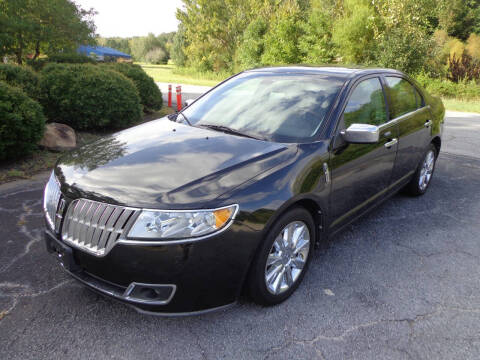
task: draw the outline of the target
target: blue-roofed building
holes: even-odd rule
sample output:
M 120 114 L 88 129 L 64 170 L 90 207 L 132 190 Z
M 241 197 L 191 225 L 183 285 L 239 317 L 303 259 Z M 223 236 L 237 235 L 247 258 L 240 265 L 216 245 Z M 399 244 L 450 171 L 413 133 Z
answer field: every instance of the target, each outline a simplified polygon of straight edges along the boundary
M 78 53 L 91 57 L 95 57 L 98 61 L 103 61 L 107 58 L 112 58 L 128 60 L 132 59 L 131 55 L 122 52 L 112 48 L 99 46 L 80 45 L 77 50 Z

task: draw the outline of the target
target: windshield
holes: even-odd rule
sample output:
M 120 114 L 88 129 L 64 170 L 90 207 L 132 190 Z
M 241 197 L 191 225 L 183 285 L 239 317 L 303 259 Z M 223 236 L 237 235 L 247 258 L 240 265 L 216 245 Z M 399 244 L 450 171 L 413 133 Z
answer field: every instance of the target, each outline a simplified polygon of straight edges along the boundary
M 209 92 L 182 112 L 193 126 L 209 126 L 221 130 L 219 126 L 243 133 L 250 136 L 277 142 L 307 142 L 312 140 L 317 133 L 343 83 L 341 79 L 318 75 L 283 74 L 251 72 L 238 75 Z

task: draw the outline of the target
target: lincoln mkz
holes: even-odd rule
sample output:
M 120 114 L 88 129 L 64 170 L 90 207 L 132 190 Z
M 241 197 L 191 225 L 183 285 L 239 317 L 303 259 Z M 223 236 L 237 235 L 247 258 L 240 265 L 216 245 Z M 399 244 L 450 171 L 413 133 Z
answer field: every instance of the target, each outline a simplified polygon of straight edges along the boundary
M 258 304 L 271 305 L 284 301 L 298 288 L 313 256 L 315 245 L 326 241 L 351 222 L 400 190 L 416 195 L 424 194 L 430 184 L 439 152 L 445 111 L 441 100 L 431 96 L 408 76 L 396 70 L 323 67 L 278 67 L 246 71 L 227 79 L 176 114 L 136 126 L 101 139 L 63 156 L 55 167 L 45 189 L 46 247 L 72 276 L 94 290 L 130 305 L 142 312 L 162 314 L 193 314 L 226 307 L 246 293 Z

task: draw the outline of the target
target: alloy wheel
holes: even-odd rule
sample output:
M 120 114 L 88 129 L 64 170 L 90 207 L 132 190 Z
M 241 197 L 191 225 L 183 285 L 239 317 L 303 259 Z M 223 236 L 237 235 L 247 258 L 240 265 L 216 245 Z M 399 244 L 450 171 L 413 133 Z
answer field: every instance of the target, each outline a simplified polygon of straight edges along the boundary
M 419 180 L 419 184 L 418 184 L 421 191 L 424 191 L 427 187 L 429 183 L 433 173 L 435 162 L 435 154 L 433 150 L 429 150 L 424 159 L 420 173 Z
M 310 247 L 310 232 L 308 227 L 303 221 L 294 221 L 285 226 L 275 239 L 268 256 L 265 268 L 265 283 L 268 290 L 272 294 L 277 295 L 286 291 L 296 282 L 303 270 L 308 258 Z

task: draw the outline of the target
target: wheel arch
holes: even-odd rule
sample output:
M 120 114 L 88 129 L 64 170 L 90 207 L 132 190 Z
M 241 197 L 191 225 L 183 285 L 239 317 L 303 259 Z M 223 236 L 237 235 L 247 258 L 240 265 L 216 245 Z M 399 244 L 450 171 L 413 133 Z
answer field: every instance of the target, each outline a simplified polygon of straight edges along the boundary
M 294 208 L 301 207 L 307 210 L 311 215 L 313 219 L 315 228 L 315 246 L 318 246 L 323 240 L 328 238 L 323 236 L 325 225 L 325 213 L 315 199 L 307 198 L 301 198 L 285 204 L 278 209 L 270 218 L 265 225 L 262 231 L 262 241 L 264 241 L 267 233 L 281 216 Z M 246 295 L 247 291 L 249 275 L 252 270 L 253 260 L 261 245 L 260 241 L 248 265 L 248 269 L 242 282 L 240 293 Z
M 441 138 L 439 136 L 435 136 L 432 140 L 431 143 L 436 147 L 437 153 L 437 157 L 440 152 L 441 146 Z

